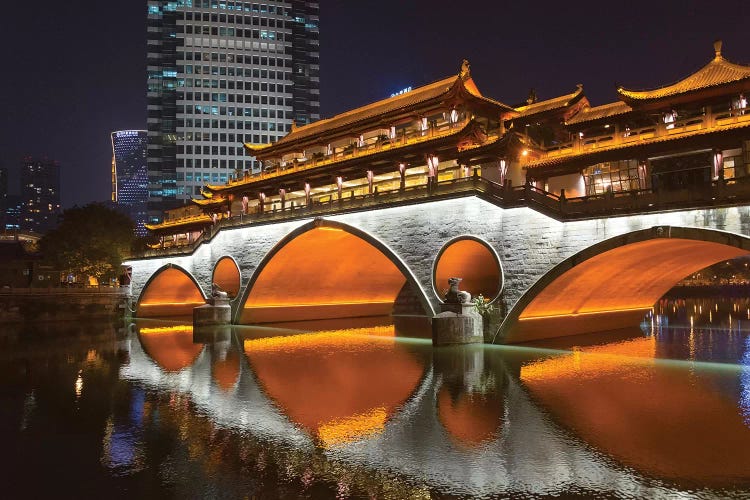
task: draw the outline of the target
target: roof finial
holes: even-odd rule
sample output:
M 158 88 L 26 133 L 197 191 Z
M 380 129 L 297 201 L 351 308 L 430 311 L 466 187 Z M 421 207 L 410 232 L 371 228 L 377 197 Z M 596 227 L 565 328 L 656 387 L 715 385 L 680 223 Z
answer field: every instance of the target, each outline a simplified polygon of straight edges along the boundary
M 718 39 L 713 44 L 715 52 L 715 57 L 718 58 L 723 57 L 721 56 L 722 44 L 722 40 Z
M 292 120 L 290 132 L 295 132 L 297 128 L 296 120 Z
M 464 59 L 462 62 L 461 69 L 459 75 L 461 78 L 465 80 L 465 79 L 470 78 L 470 64 L 468 60 Z
M 526 104 L 529 105 L 533 104 L 537 102 L 537 96 L 536 92 L 534 88 L 531 88 L 529 92 L 528 96 L 526 100 Z

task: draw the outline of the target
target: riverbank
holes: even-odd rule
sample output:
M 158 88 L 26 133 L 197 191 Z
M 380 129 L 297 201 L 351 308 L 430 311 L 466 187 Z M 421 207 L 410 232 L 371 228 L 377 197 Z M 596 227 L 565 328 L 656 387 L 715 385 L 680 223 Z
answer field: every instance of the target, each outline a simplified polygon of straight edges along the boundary
M 129 311 L 130 297 L 128 289 L 124 288 L 87 288 L 81 289 L 69 288 L 23 289 L 0 289 L 0 323 L 15 323 L 78 320 L 82 318 L 91 319 L 112 319 L 126 316 Z

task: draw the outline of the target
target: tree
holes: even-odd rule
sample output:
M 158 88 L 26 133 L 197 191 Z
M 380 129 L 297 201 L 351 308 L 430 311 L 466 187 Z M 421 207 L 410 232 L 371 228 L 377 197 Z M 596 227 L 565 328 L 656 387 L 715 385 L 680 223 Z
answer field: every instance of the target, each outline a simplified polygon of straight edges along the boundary
M 69 271 L 76 275 L 96 277 L 99 282 L 117 277 L 124 256 L 128 255 L 135 240 L 133 222 L 128 216 L 98 203 L 93 203 L 81 207 L 75 206 L 63 212 L 58 226 L 44 235 L 40 242 L 40 250 L 45 259 L 58 269 Z

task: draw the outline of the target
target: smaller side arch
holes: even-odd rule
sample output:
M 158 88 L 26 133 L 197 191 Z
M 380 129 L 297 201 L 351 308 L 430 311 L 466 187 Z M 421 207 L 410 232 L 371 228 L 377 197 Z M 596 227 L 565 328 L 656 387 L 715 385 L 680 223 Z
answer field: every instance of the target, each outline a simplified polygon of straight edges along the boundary
M 158 317 L 191 316 L 193 308 L 206 303 L 206 295 L 193 275 L 177 264 L 168 263 L 155 271 L 145 284 L 139 297 L 136 307 L 136 317 Z
M 241 275 L 239 266 L 234 258 L 228 254 L 218 259 L 213 269 L 211 284 L 215 283 L 221 290 L 226 291 L 230 298 L 234 298 L 239 294 L 241 287 Z
M 442 300 L 443 294 L 440 289 L 448 287 L 447 279 L 451 277 L 459 277 L 463 279 L 460 288 L 469 292 L 473 297 L 481 294 L 492 303 L 501 295 L 504 285 L 504 274 L 500 257 L 490 243 L 474 235 L 464 234 L 451 239 L 443 245 L 434 260 L 432 268 L 432 282 L 433 290 L 437 297 Z
M 564 260 L 546 273 L 529 288 L 513 306 L 504 320 L 495 339 L 507 343 L 522 342 L 539 339 L 617 329 L 636 324 L 661 296 L 687 275 L 720 261 L 750 254 L 750 237 L 717 230 L 685 227 L 656 226 L 607 239 L 591 246 Z

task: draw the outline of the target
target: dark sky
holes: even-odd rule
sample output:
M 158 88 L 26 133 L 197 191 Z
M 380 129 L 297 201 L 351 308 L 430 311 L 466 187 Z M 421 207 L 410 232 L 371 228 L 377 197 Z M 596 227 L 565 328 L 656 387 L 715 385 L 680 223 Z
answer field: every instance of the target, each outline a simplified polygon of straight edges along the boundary
M 396 0 L 321 0 L 321 104 L 324 117 L 385 97 L 406 86 L 417 86 L 458 72 L 462 58 L 470 60 L 475 81 L 484 94 L 512 105 L 524 100 L 532 86 L 541 100 L 570 92 L 580 82 L 593 105 L 614 101 L 616 82 L 631 88 L 649 88 L 676 81 L 711 60 L 713 39 L 724 39 L 724 56 L 737 63 L 750 64 L 750 13 L 746 0 L 655 0 L 643 2 L 608 1 Z M 3 26 L 0 36 L 4 65 L 0 82 L 3 110 L 0 114 L 0 165 L 15 170 L 24 155 L 47 156 L 62 164 L 62 199 L 64 207 L 109 198 L 111 153 L 109 131 L 145 127 L 145 0 L 95 1 L 38 0 L 34 2 L 14 2 L 3 6 Z

